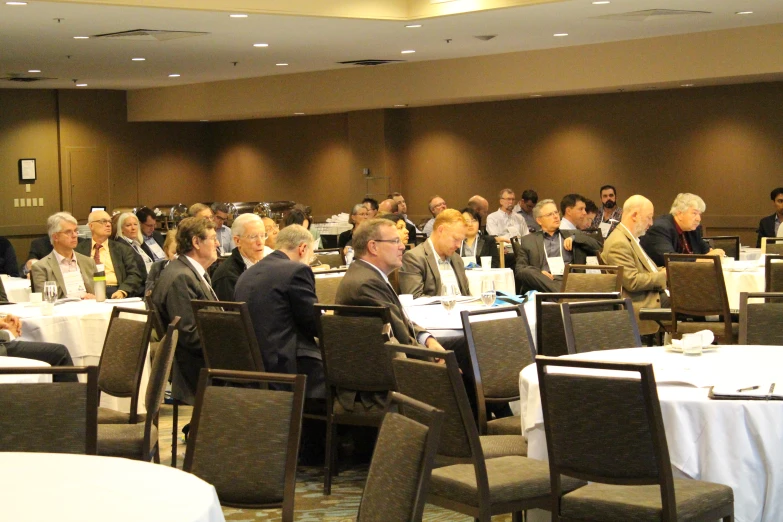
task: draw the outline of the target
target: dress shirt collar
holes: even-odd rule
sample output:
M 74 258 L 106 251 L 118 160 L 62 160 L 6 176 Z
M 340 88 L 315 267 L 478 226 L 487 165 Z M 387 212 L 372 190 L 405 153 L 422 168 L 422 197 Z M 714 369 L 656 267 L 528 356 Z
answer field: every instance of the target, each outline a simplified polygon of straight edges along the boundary
M 430 247 L 437 257 L 437 258 L 440 262 L 444 262 L 448 261 L 449 257 L 441 257 L 435 249 L 434 245 L 430 236 L 430 238 L 426 239 Z
M 379 268 L 373 264 L 366 261 L 362 259 L 357 260 L 369 266 L 379 273 L 388 285 L 389 283 L 388 276 Z
M 567 219 L 562 217 L 560 225 L 560 229 L 565 230 L 576 230 L 577 228 L 576 226 Z
M 205 275 L 206 271 L 202 265 L 189 256 L 185 255 L 186 256 L 182 256 L 195 270 L 200 277 L 206 281 Z
M 71 251 L 71 256 L 70 258 L 66 258 L 60 254 L 55 250 L 53 250 L 54 255 L 56 260 L 58 264 L 63 264 L 63 261 L 68 261 L 66 262 L 72 263 L 76 261 L 76 259 L 73 251 Z
M 244 262 L 246 268 L 249 268 L 253 266 L 256 262 L 253 261 L 246 257 L 240 253 L 240 255 L 241 257 Z

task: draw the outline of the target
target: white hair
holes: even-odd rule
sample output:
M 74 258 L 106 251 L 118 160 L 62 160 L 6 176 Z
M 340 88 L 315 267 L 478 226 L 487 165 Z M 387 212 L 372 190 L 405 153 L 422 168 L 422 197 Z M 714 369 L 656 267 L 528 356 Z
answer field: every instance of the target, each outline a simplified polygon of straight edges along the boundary
M 119 217 L 117 221 L 115 239 L 120 239 L 123 237 L 125 237 L 122 231 L 122 228 L 125 220 L 129 218 L 134 218 L 140 223 L 136 215 L 131 212 L 123 212 Z M 140 245 L 143 243 L 143 238 L 140 225 L 137 230 L 137 237 L 127 238 L 132 240 Z
M 673 215 L 685 212 L 691 208 L 695 208 L 701 213 L 705 212 L 706 208 L 706 205 L 702 198 L 694 194 L 688 193 L 680 193 L 675 198 L 669 213 Z
M 51 242 L 53 236 L 62 230 L 62 222 L 67 222 L 78 226 L 77 220 L 68 212 L 62 211 L 63 212 L 58 212 L 50 216 L 47 220 L 47 232 Z
M 259 222 L 263 225 L 263 220 L 257 215 L 253 213 L 247 213 L 237 216 L 234 220 L 231 229 L 232 236 L 244 236 L 247 225 L 252 222 Z

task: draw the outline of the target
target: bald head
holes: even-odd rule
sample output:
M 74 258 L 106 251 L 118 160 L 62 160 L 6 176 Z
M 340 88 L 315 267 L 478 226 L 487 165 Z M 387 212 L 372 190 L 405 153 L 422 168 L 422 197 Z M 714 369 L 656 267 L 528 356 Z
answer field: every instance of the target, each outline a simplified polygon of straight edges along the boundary
M 468 203 L 468 207 L 478 212 L 482 219 L 486 218 L 489 209 L 489 205 L 486 199 L 479 195 L 475 195 L 469 199 Z
M 645 197 L 640 195 L 633 195 L 626 200 L 623 206 L 623 215 L 621 221 L 626 228 L 637 238 L 643 235 L 652 224 L 654 213 L 654 207 L 651 201 Z
M 111 216 L 105 211 L 94 211 L 89 214 L 88 219 L 88 224 L 92 234 L 93 240 L 101 244 L 105 240 L 110 237 L 112 230 Z
M 392 199 L 387 199 L 382 201 L 379 205 L 378 210 L 378 215 L 398 213 L 398 203 Z

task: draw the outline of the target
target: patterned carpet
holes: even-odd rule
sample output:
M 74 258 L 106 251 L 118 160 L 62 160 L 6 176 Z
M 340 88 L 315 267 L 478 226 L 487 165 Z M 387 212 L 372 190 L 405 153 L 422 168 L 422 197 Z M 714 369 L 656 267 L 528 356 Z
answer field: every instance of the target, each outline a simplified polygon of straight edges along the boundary
M 298 471 L 295 504 L 295 519 L 299 522 L 348 522 L 355 521 L 367 472 L 367 466 L 359 466 L 341 471 L 340 475 L 333 478 L 332 494 L 328 497 L 322 494 L 323 474 L 321 467 L 300 467 Z M 281 520 L 281 510 L 245 510 L 224 507 L 223 511 L 227 522 L 275 522 Z M 164 405 L 161 411 L 160 427 L 161 465 L 171 465 L 171 444 L 172 406 Z M 470 522 L 473 518 L 427 504 L 422 520 L 429 522 Z M 192 410 L 190 407 L 179 407 L 179 426 L 189 422 Z M 181 439 L 178 448 L 177 467 L 181 469 L 184 460 L 185 446 Z M 492 519 L 497 522 L 506 522 L 511 520 L 511 516 L 497 516 Z

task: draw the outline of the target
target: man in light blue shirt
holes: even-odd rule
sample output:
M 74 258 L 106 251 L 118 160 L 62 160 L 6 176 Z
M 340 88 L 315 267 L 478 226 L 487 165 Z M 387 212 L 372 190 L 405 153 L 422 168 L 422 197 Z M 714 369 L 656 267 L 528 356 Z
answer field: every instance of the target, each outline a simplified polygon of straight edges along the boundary
M 231 229 L 225 224 L 228 218 L 228 205 L 224 203 L 215 203 L 212 207 L 216 232 L 220 255 L 228 255 L 236 246 L 233 240 Z

